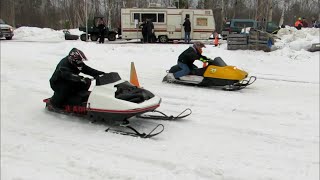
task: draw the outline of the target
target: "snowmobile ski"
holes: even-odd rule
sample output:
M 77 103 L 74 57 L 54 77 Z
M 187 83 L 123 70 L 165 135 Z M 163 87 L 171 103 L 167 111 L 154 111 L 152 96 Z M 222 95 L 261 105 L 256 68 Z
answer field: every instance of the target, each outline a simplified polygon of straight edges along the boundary
M 250 85 L 255 82 L 257 78 L 255 77 L 257 76 L 252 76 L 247 80 L 243 80 L 240 82 L 236 83 L 232 85 L 227 85 L 222 88 L 224 90 L 229 91 L 233 91 L 240 90 Z
M 146 138 L 150 138 L 155 136 L 163 132 L 164 130 L 164 126 L 163 124 L 159 124 L 154 127 L 149 133 L 142 133 L 137 130 L 131 126 L 130 127 L 129 121 L 126 120 L 125 123 L 120 125 L 120 127 L 124 127 L 127 128 L 133 132 L 123 131 L 123 130 L 107 128 L 107 129 L 104 131 L 109 132 L 122 135 L 126 135 L 135 137 Z M 158 130 L 156 133 L 155 131 L 158 129 Z
M 156 110 L 151 111 L 150 113 L 154 113 L 153 112 L 161 114 L 162 115 L 155 115 L 149 114 L 143 113 L 145 114 L 136 115 L 137 118 L 147 119 L 162 120 L 176 120 L 184 118 L 190 115 L 192 112 L 190 108 L 187 108 L 178 115 L 176 116 L 171 115 L 169 116 L 166 114 L 160 111 Z

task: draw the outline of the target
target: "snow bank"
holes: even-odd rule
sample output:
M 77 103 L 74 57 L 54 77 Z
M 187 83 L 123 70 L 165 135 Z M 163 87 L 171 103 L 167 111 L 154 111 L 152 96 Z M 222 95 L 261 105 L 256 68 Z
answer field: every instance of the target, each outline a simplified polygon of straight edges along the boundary
M 25 40 L 64 40 L 64 35 L 62 31 L 58 31 L 48 28 L 29 27 L 19 27 L 21 28 L 17 28 L 14 32 L 14 39 Z
M 39 40 L 39 41 L 43 40 L 50 41 L 64 40 L 64 35 L 63 30 L 56 30 L 48 28 L 28 27 L 19 27 L 21 28 L 17 28 L 14 32 L 14 39 L 19 40 L 35 41 Z M 71 29 L 68 31 L 72 34 L 76 35 L 80 35 L 83 33 L 77 29 Z
M 286 26 L 286 28 L 284 28 L 280 29 L 277 35 L 278 38 L 275 44 L 275 46 L 279 49 L 287 48 L 298 51 L 303 49 L 304 50 L 308 50 L 314 42 L 315 43 L 320 43 L 319 34 L 320 29 L 318 28 L 304 28 L 300 30 L 295 29 L 297 28 Z

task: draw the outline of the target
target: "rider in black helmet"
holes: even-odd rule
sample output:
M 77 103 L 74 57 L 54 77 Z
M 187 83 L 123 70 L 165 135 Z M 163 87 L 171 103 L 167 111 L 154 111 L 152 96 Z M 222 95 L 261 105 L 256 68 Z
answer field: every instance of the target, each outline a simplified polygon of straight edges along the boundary
M 63 108 L 64 105 L 75 105 L 82 102 L 70 102 L 71 99 L 75 99 L 74 97 L 81 91 L 87 91 L 91 85 L 91 81 L 89 78 L 85 78 L 79 75 L 81 73 L 86 74 L 92 76 L 98 76 L 104 74 L 104 72 L 96 70 L 86 65 L 84 62 L 87 58 L 82 51 L 76 48 L 73 48 L 66 57 L 61 60 L 57 66 L 50 80 L 50 85 L 54 92 L 54 94 L 50 101 L 52 105 L 57 108 Z

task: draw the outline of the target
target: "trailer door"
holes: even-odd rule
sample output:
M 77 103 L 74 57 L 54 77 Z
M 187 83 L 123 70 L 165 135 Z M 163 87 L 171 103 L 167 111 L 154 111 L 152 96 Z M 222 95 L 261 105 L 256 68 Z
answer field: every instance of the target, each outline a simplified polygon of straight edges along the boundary
M 193 15 L 193 11 L 192 11 L 186 10 L 188 11 L 184 11 L 182 12 L 182 16 L 181 20 L 182 18 L 181 29 L 181 35 L 183 36 L 180 38 L 184 40 L 185 36 L 185 33 L 183 24 L 185 20 L 185 18 L 189 18 L 190 22 L 191 22 L 191 26 L 190 39 L 194 38 L 193 37 L 193 30 L 194 24 Z

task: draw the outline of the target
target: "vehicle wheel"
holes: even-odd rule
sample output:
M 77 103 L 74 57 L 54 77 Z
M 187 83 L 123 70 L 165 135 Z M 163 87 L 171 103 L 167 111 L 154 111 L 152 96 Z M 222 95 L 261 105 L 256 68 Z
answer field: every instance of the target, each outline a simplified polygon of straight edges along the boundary
M 91 41 L 97 41 L 98 39 L 98 35 L 96 34 L 91 34 L 90 37 Z
M 168 37 L 166 36 L 159 36 L 159 42 L 163 43 L 167 43 L 168 41 Z
M 116 39 L 116 34 L 114 33 L 112 33 L 108 35 L 108 40 L 111 41 L 115 41 Z
M 86 41 L 86 34 L 82 34 L 81 33 L 80 38 L 82 41 Z M 89 36 L 88 34 L 88 38 L 89 40 Z
M 11 40 L 13 38 L 11 37 L 6 37 L 6 40 Z

